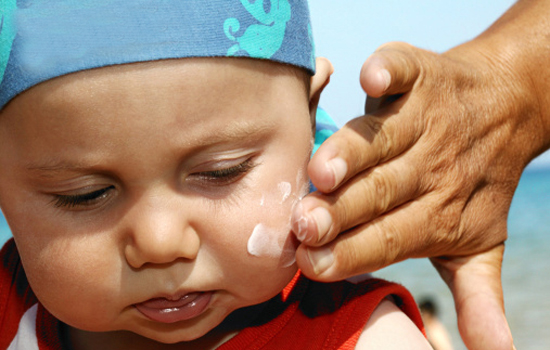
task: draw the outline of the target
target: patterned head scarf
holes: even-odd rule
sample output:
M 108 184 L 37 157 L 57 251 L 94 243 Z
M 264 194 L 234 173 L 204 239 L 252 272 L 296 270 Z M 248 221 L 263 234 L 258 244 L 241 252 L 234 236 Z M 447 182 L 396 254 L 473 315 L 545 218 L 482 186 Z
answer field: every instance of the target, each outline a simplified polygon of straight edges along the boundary
M 74 72 L 111 65 L 185 57 L 217 57 L 236 56 L 270 60 L 301 67 L 313 74 L 315 69 L 314 50 L 307 0 L 88 0 L 0 0 L 0 109 L 18 94 L 43 81 Z

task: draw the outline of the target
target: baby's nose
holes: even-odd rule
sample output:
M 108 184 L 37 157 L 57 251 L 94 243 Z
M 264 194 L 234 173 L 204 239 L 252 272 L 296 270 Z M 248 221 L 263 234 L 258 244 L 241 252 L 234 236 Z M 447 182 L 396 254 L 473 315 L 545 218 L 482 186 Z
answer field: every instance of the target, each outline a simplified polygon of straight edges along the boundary
M 165 264 L 170 263 L 178 259 L 191 260 L 195 259 L 199 251 L 200 241 L 198 234 L 189 223 L 184 209 L 176 205 L 169 205 L 165 203 L 161 205 L 145 205 L 143 209 L 135 211 L 128 229 L 128 234 L 125 252 L 126 259 L 131 267 L 140 268 L 147 264 Z

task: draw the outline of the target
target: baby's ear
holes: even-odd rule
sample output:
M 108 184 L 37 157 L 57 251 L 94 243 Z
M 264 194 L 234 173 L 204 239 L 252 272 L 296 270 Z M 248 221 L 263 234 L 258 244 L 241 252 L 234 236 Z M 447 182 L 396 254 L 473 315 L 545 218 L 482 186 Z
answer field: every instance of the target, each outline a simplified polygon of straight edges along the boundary
M 315 75 L 311 77 L 310 93 L 309 100 L 309 109 L 312 121 L 315 121 L 315 115 L 319 102 L 321 94 L 323 90 L 328 84 L 330 80 L 330 77 L 334 70 L 332 63 L 327 59 L 319 56 L 316 60 L 316 71 Z

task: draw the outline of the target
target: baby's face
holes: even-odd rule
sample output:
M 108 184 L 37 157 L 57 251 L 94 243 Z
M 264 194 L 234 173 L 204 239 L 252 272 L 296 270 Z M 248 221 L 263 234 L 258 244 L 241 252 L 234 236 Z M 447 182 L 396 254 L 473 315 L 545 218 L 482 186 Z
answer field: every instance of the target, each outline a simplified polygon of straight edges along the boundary
M 311 127 L 307 97 L 303 82 L 288 70 L 271 63 L 250 60 L 202 58 L 136 64 L 97 69 L 58 78 L 37 86 L 13 100 L 0 117 L 0 205 L 10 225 L 30 283 L 37 297 L 52 314 L 72 327 L 97 332 L 127 330 L 161 342 L 187 341 L 204 335 L 235 309 L 265 301 L 276 295 L 297 272 L 292 258 L 294 245 L 289 223 L 292 206 L 307 190 L 306 166 L 311 148 Z

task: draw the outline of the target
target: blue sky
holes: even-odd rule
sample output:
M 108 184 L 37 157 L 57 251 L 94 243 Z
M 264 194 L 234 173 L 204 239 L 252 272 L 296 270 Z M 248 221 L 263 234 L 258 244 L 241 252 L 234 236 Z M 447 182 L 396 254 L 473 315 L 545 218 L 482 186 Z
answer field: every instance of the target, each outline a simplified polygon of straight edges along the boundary
M 335 67 L 335 72 L 322 98 L 321 104 L 341 126 L 348 120 L 362 114 L 365 96 L 359 85 L 359 72 L 363 62 L 379 45 L 391 41 L 403 41 L 432 51 L 441 52 L 473 38 L 486 29 L 513 4 L 515 0 L 463 0 L 459 1 L 421 0 L 412 1 L 398 0 L 369 1 L 365 0 L 309 0 L 317 55 L 330 58 Z M 550 152 L 547 152 L 532 163 L 530 167 L 550 167 Z

